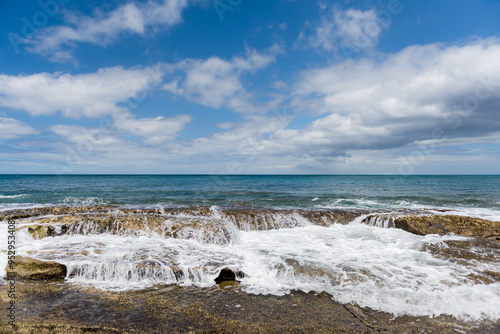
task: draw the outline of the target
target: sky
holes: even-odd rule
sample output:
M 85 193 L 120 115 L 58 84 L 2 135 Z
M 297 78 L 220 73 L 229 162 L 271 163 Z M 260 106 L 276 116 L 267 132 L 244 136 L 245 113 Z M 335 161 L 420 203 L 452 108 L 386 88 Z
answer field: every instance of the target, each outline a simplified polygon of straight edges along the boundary
M 500 0 L 375 0 L 367 1 L 253 0 L 135 0 L 123 1 L 27 0 L 22 2 L 6 1 L 0 2 L 0 173 L 89 174 L 500 174 Z

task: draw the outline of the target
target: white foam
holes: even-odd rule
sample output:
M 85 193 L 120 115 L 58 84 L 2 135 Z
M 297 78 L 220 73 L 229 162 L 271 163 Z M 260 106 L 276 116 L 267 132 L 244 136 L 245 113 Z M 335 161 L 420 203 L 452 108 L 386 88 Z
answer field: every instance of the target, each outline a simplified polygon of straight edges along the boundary
M 500 221 L 500 211 L 498 210 L 483 208 L 443 208 L 448 211 L 444 211 L 428 210 L 436 214 L 443 215 L 452 215 L 465 216 L 479 218 L 487 220 L 496 221 Z
M 108 204 L 108 202 L 100 198 L 96 197 L 65 197 L 62 201 L 62 203 L 66 204 L 87 205 L 91 205 Z
M 442 313 L 468 319 L 500 319 L 500 283 L 486 285 L 473 282 L 470 275 L 481 275 L 485 268 L 495 272 L 500 272 L 500 264 L 490 263 L 483 264 L 472 261 L 456 263 L 437 258 L 421 250 L 422 245 L 428 243 L 443 245 L 444 240 L 466 240 L 462 237 L 430 235 L 426 236 L 417 236 L 398 229 L 382 229 L 360 224 L 365 214 L 349 225 L 335 224 L 329 227 L 309 225 L 294 228 L 262 231 L 239 232 L 238 242 L 224 245 L 205 243 L 196 240 L 164 239 L 152 236 L 82 235 L 66 235 L 35 240 L 24 230 L 17 233 L 21 244 L 18 248 L 19 252 L 40 259 L 58 261 L 68 266 L 68 281 L 93 285 L 102 289 L 119 290 L 142 289 L 158 284 L 193 285 L 203 287 L 213 285 L 214 279 L 222 268 L 227 267 L 243 271 L 246 275 L 241 281 L 247 293 L 284 295 L 292 290 L 327 292 L 336 300 L 343 303 L 352 303 L 399 315 L 405 314 L 435 316 Z
M 315 207 L 319 208 L 328 209 L 351 209 L 355 208 L 358 209 L 383 208 L 387 207 L 387 204 L 381 203 L 374 200 L 369 199 L 360 197 L 356 198 L 338 198 L 330 200 L 327 203 L 315 205 Z
M 28 195 L 25 194 L 20 194 L 16 195 L 0 195 L 0 199 L 10 199 L 23 197 Z
M 205 286 L 210 286 L 220 270 L 225 267 L 234 267 L 235 261 L 238 257 L 233 255 L 229 257 L 223 246 L 212 244 L 203 244 L 195 240 L 163 239 L 144 236 L 134 237 L 119 236 L 107 234 L 98 235 L 66 235 L 58 237 L 50 237 L 37 240 L 26 240 L 19 249 L 21 254 L 25 255 L 29 252 L 31 257 L 46 260 L 52 260 L 68 265 L 68 281 L 73 282 L 91 284 L 102 289 L 117 290 L 143 289 L 156 284 L 173 284 Z M 187 275 L 177 279 L 173 273 L 172 267 L 178 268 Z
M 345 303 L 354 303 L 395 314 L 428 315 L 450 314 L 457 317 L 474 319 L 487 318 L 496 319 L 500 318 L 500 283 L 488 285 L 474 283 L 467 275 L 481 272 L 484 268 L 471 265 L 461 265 L 438 259 L 427 253 L 420 251 L 420 246 L 425 242 L 437 243 L 452 239 L 465 239 L 460 237 L 418 236 L 396 229 L 381 229 L 355 224 L 349 226 L 333 225 L 329 228 L 310 226 L 301 229 L 258 232 L 247 232 L 242 235 L 242 244 L 245 248 L 242 270 L 251 274 L 243 280 L 246 292 L 284 294 L 292 290 L 313 291 L 324 291 L 331 294 L 335 300 Z M 499 270 L 500 266 L 496 265 L 489 270 Z
M 351 199 L 341 198 L 339 199 L 331 200 L 329 203 L 317 205 L 313 207 L 324 209 L 344 209 L 348 210 L 357 209 L 365 209 L 369 210 L 378 209 L 384 209 L 395 210 L 395 214 L 399 210 L 404 210 L 408 209 L 413 210 L 422 210 L 442 215 L 456 215 L 474 217 L 494 221 L 500 221 L 500 210 L 488 208 L 484 208 L 460 206 L 441 206 L 438 208 L 435 206 L 416 203 L 402 200 L 397 203 L 386 203 L 364 198 L 355 198 Z
M 28 203 L 1 203 L 0 206 L 0 211 L 16 210 L 20 210 L 38 208 L 53 206 L 52 204 L 48 204 Z

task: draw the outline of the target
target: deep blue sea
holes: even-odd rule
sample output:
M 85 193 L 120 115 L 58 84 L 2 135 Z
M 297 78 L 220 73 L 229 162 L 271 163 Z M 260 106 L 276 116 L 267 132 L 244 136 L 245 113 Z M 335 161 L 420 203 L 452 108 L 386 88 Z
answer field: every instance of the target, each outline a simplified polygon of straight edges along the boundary
M 257 207 L 288 208 L 333 208 L 348 209 L 413 208 L 460 209 L 476 215 L 500 216 L 500 176 L 326 176 L 280 175 L 95 175 L 0 175 L 0 209 L 5 209 L 35 205 L 60 204 L 77 205 L 106 204 L 148 206 L 229 205 L 242 204 Z

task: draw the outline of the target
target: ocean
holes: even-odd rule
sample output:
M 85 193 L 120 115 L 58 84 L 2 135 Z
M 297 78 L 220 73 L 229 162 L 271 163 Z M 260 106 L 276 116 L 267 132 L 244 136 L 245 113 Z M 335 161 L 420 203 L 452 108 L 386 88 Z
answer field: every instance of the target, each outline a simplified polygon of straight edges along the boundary
M 389 221 L 366 219 L 373 215 L 458 215 L 500 221 L 500 176 L 357 176 L 247 175 L 243 176 L 217 175 L 0 175 L 0 212 L 40 208 L 93 206 L 88 213 L 75 213 L 70 221 L 67 215 L 50 212 L 35 218 L 18 219 L 17 228 L 18 254 L 44 260 L 58 261 L 68 267 L 68 283 L 89 285 L 105 290 L 120 291 L 148 289 L 166 285 L 209 287 L 224 267 L 245 274 L 238 280 L 246 293 L 282 295 L 294 290 L 309 292 L 327 292 L 336 301 L 389 312 L 395 315 L 435 316 L 444 314 L 467 320 L 500 320 L 500 282 L 487 281 L 485 272 L 500 272 L 500 252 L 496 249 L 468 249 L 478 255 L 470 259 L 447 258 L 438 251 L 470 239 L 455 235 L 417 235 L 393 227 Z M 38 238 L 28 231 L 28 227 L 54 226 L 51 236 Z M 1 256 L 0 276 L 5 277 L 6 256 Z M 7 240 L 7 223 L 1 224 L 1 240 Z M 6 242 L 1 242 L 1 251 L 6 254 Z M 109 220 L 106 229 L 96 228 Z
M 284 176 L 264 175 L 260 176 L 208 175 L 66 175 L 62 176 L 40 175 L 0 175 L 0 210 L 41 205 L 79 205 L 108 204 L 138 206 L 149 206 L 230 205 L 240 203 L 255 207 L 276 208 L 333 208 L 377 210 L 383 208 L 424 208 L 453 209 L 468 215 L 500 220 L 500 176 L 308 176 L 296 175 Z

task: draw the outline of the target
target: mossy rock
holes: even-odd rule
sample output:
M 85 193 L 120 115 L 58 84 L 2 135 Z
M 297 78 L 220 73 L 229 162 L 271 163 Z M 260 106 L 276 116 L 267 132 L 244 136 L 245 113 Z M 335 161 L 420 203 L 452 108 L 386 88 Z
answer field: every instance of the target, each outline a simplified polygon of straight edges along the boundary
M 33 227 L 28 227 L 28 231 L 32 236 L 35 239 L 41 239 L 47 237 L 56 236 L 55 230 L 54 227 L 45 225 L 37 225 Z
M 7 266 L 7 274 L 10 275 L 15 274 L 16 279 L 21 280 L 64 280 L 67 273 L 67 269 L 65 265 L 56 262 L 50 261 L 42 261 L 34 259 L 27 257 L 19 257 L 19 256 L 15 258 L 14 270 L 11 270 L 9 266 Z
M 494 236 L 500 236 L 500 222 L 489 221 L 484 219 L 460 216 L 450 215 L 441 216 L 439 215 L 434 215 L 432 216 L 406 216 L 395 219 L 395 227 L 400 228 L 409 232 L 420 235 L 435 234 L 444 235 L 450 233 L 463 236 L 470 237 L 492 238 L 494 240 Z

